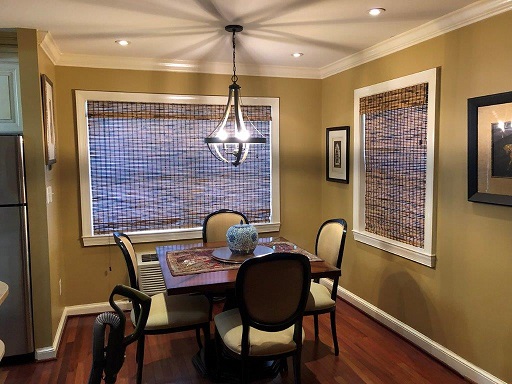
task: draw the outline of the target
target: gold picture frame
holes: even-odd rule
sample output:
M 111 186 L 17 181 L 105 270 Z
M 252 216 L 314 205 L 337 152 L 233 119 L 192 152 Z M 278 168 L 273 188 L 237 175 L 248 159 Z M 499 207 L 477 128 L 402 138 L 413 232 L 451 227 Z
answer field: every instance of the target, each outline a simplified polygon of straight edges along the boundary
M 44 134 L 45 146 L 45 154 L 46 164 L 50 166 L 56 163 L 56 143 L 54 109 L 54 102 L 53 83 L 45 74 L 41 74 L 41 80 L 43 109 Z

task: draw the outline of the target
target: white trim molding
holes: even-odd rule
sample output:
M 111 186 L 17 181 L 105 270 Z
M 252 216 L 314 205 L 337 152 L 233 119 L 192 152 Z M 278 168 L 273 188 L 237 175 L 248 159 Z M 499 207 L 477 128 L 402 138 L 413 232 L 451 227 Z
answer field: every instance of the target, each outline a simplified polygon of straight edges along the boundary
M 52 346 L 37 348 L 35 351 L 35 359 L 39 361 L 43 360 L 56 359 L 57 353 L 64 330 L 65 325 L 68 317 L 73 316 L 93 314 L 105 312 L 112 312 L 113 310 L 108 302 L 104 302 L 100 303 L 96 303 L 83 305 L 69 306 L 64 308 L 54 339 Z M 126 311 L 131 310 L 131 303 L 125 300 L 115 301 L 121 310 Z
M 366 244 L 400 256 L 413 261 L 430 267 L 435 268 L 436 258 L 434 254 L 417 249 L 409 249 L 396 242 L 377 235 L 368 236 L 365 232 L 361 232 L 353 230 L 354 239 L 358 241 Z
M 178 229 L 170 231 L 139 232 L 135 233 L 126 232 L 130 237 L 133 243 L 140 243 L 155 242 L 170 241 L 183 240 L 202 239 L 202 228 L 190 228 L 186 229 Z M 114 245 L 112 234 L 105 234 L 107 235 L 82 236 L 83 246 Z M 259 234 L 275 232 L 279 232 L 280 228 L 280 223 L 271 223 L 253 224 L 256 228 Z
M 92 195 L 91 185 L 90 162 L 89 133 L 87 117 L 87 100 L 126 102 L 153 103 L 176 103 L 226 105 L 226 96 L 184 95 L 140 93 L 75 90 L 76 112 L 78 139 L 82 232 L 83 246 L 107 245 L 112 244 L 112 235 L 94 235 L 93 230 Z M 279 142 L 279 123 L 280 119 L 279 98 L 265 97 L 244 97 L 243 101 L 246 106 L 266 105 L 271 107 L 272 120 L 270 133 L 271 151 L 271 173 L 270 194 L 271 198 L 270 205 L 271 217 L 269 223 L 254 224 L 259 233 L 277 232 L 280 228 L 280 197 Z M 192 228 L 146 231 L 141 231 L 131 234 L 127 232 L 134 243 L 198 239 L 202 238 L 202 228 Z
M 38 31 L 38 38 L 41 47 L 55 66 L 65 66 L 114 69 L 157 71 L 195 73 L 220 74 L 228 75 L 232 75 L 232 63 L 227 63 L 215 62 L 201 63 L 193 61 L 177 60 L 165 60 L 152 58 L 148 58 L 113 56 L 104 56 L 62 53 L 50 32 Z M 283 66 L 266 66 L 241 63 L 237 65 L 237 72 L 241 75 L 293 78 L 320 79 L 320 70 L 315 68 Z
M 457 29 L 511 10 L 512 4 L 511 0 L 482 0 L 455 11 L 449 14 L 393 37 L 373 46 L 318 69 L 319 68 L 250 65 L 237 64 L 237 68 L 242 75 L 295 78 L 323 79 L 357 66 L 388 55 Z M 164 62 L 153 58 L 144 58 L 109 56 L 86 55 L 62 53 L 49 32 L 42 32 L 43 36 L 41 46 L 54 65 L 99 68 L 182 72 L 224 74 L 232 74 L 232 65 L 228 63 L 205 63 L 199 64 L 195 62 L 175 61 Z
M 494 16 L 508 11 L 512 9 L 512 2 L 509 0 L 484 0 L 472 4 L 398 35 L 384 41 L 326 66 L 320 69 L 320 78 L 323 79 L 336 74 L 410 47 L 446 33 Z
M 435 134 L 437 106 L 436 100 L 437 86 L 437 68 L 434 68 L 399 78 L 357 89 L 354 92 L 354 173 L 353 209 L 354 215 L 353 231 L 355 240 L 383 250 L 431 267 L 435 267 L 435 244 L 434 239 L 435 217 L 434 191 L 435 147 Z M 365 115 L 360 113 L 360 99 L 365 97 L 424 83 L 428 83 L 428 101 L 426 123 L 426 144 L 424 205 L 423 244 L 416 246 L 376 234 L 366 230 L 367 224 L 367 214 L 365 210 L 366 202 L 366 171 L 367 167 L 366 138 Z
M 439 360 L 465 377 L 471 380 L 477 384 L 507 384 L 506 382 L 494 376 L 488 372 L 478 367 L 409 326 L 344 288 L 338 286 L 337 291 L 337 295 L 351 304 L 377 321 L 403 337 L 429 354 Z M 66 307 L 64 308 L 52 346 L 40 348 L 36 349 L 35 356 L 36 360 L 44 360 L 56 358 L 57 353 L 68 316 L 74 316 L 100 313 L 113 310 L 107 302 L 99 303 Z M 126 301 L 115 302 L 124 311 L 131 310 L 131 304 Z M 326 279 L 321 279 L 321 283 L 331 290 L 333 286 L 332 280 Z
M 40 46 L 54 65 L 58 65 L 58 63 L 62 55 L 62 53 L 57 45 L 50 32 L 42 31 L 38 31 L 37 36 Z
M 443 363 L 470 380 L 477 384 L 507 384 L 506 382 L 494 376 L 488 372 L 480 368 L 438 343 L 368 302 L 351 292 L 339 286 L 337 288 L 337 296 L 348 302 L 369 316 L 409 341 Z M 332 290 L 333 284 L 332 280 L 326 279 L 321 279 L 321 283 L 328 288 Z

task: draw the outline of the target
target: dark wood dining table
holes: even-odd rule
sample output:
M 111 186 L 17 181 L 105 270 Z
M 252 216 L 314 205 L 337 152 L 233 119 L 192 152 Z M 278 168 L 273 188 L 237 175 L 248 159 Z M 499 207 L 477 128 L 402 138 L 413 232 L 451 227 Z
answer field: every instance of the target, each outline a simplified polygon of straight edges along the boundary
M 185 245 L 172 245 L 156 247 L 156 251 L 161 268 L 168 295 L 191 293 L 221 294 L 227 291 L 234 289 L 237 275 L 238 269 L 219 270 L 176 276 L 172 276 L 167 260 L 167 252 L 179 252 L 187 248 L 192 255 L 196 249 L 199 252 L 205 248 L 218 248 L 227 246 L 225 242 L 219 242 L 217 243 L 200 243 Z M 334 267 L 323 261 L 311 261 L 311 275 L 312 279 L 319 278 L 334 278 L 342 273 L 339 268 Z M 283 238 L 268 238 L 260 240 L 265 241 L 289 241 Z
M 234 297 L 234 291 L 238 268 L 232 264 L 226 264 L 227 270 L 214 270 L 202 269 L 199 273 L 172 274 L 169 265 L 170 258 L 176 259 L 179 255 L 183 255 L 185 263 L 195 264 L 194 259 L 209 259 L 213 253 L 212 248 L 219 249 L 226 246 L 225 242 L 217 243 L 200 243 L 185 245 L 178 245 L 158 246 L 156 250 L 168 295 L 195 293 L 203 293 L 211 298 L 216 295 L 227 295 L 224 305 L 224 309 L 229 309 L 236 305 Z M 274 248 L 277 252 L 285 246 L 295 252 L 304 254 L 310 258 L 311 272 L 311 278 L 333 278 L 340 275 L 341 271 L 283 238 L 262 238 L 260 244 L 268 246 L 276 245 L 268 251 L 272 252 Z M 193 364 L 200 373 L 214 382 L 230 382 L 237 377 L 235 365 L 230 366 L 233 370 L 226 369 L 221 374 L 215 369 L 216 359 L 214 355 L 214 348 L 210 346 L 209 348 L 202 348 L 192 359 Z M 253 378 L 262 378 L 275 377 L 280 369 L 280 361 L 270 361 L 251 370 Z M 215 261 L 215 269 L 224 267 Z

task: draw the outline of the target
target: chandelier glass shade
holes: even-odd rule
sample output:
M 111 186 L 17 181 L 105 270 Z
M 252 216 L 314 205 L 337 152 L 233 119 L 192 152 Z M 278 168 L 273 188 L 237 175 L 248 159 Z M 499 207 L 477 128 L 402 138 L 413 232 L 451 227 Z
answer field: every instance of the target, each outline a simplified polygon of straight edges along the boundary
M 251 144 L 263 144 L 267 141 L 250 121 L 244 122 L 242 111 L 242 105 L 240 91 L 241 87 L 237 83 L 238 78 L 236 74 L 235 53 L 235 33 L 243 31 L 243 27 L 238 25 L 229 25 L 224 28 L 233 34 L 232 40 L 233 44 L 233 70 L 232 83 L 229 87 L 229 91 L 227 103 L 224 113 L 220 121 L 215 128 L 204 140 L 212 154 L 219 160 L 237 166 L 244 162 L 248 155 Z

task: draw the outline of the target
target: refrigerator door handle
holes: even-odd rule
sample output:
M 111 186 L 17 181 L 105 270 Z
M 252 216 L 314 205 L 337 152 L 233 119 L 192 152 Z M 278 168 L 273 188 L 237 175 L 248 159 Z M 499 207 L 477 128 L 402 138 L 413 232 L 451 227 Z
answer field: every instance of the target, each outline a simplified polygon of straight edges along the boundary
M 25 175 L 24 152 L 23 147 L 24 149 L 23 142 L 23 136 L 19 135 L 16 141 L 16 147 L 18 167 L 17 168 L 18 172 L 19 190 L 19 204 L 26 204 L 26 196 Z
M 27 335 L 31 335 L 27 341 L 28 343 L 29 350 L 34 350 L 33 335 L 33 319 L 32 312 L 31 289 L 30 259 L 29 254 L 28 220 L 27 207 L 21 207 L 21 221 L 22 227 L 21 236 L 22 244 L 21 244 L 23 256 L 23 262 L 24 276 L 26 280 L 25 287 L 25 292 L 26 324 Z

